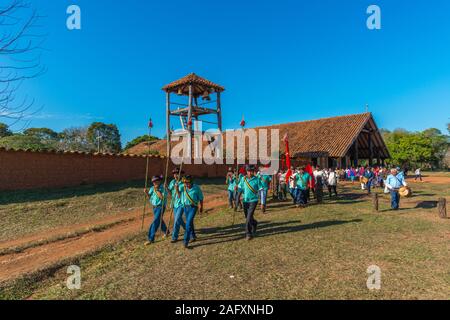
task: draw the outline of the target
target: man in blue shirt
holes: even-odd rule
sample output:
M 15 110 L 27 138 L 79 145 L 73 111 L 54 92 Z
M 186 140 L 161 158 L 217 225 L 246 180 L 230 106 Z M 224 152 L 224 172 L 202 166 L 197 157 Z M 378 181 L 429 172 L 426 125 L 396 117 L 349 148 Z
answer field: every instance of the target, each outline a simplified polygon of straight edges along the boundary
M 252 240 L 256 233 L 257 226 L 258 222 L 254 218 L 254 213 L 258 203 L 258 192 L 262 187 L 261 180 L 254 175 L 256 170 L 254 166 L 247 166 L 246 170 L 247 174 L 245 177 L 243 177 L 239 185 L 242 190 L 243 194 L 243 205 L 244 213 L 246 220 L 246 236 L 247 240 Z
M 144 189 L 145 194 L 149 197 L 150 202 L 153 207 L 153 211 L 154 215 L 153 220 L 150 226 L 148 236 L 148 240 L 145 244 L 146 246 L 155 242 L 156 233 L 161 224 L 161 229 L 165 235 L 169 232 L 163 219 L 163 215 L 165 210 L 167 197 L 167 193 L 164 187 L 161 182 L 164 179 L 160 176 L 154 176 L 152 179 L 153 186 L 148 190 Z
M 369 195 L 371 193 L 371 189 L 373 182 L 373 181 L 375 177 L 373 170 L 373 169 L 368 166 L 367 166 L 365 170 L 363 175 L 367 180 L 366 187 Z
M 387 178 L 385 182 L 385 186 L 389 189 L 391 197 L 391 207 L 394 211 L 399 209 L 400 202 L 400 198 L 399 189 L 404 186 L 406 187 L 407 185 L 403 175 L 399 174 L 397 169 L 392 169 L 390 174 Z
M 186 231 L 184 235 L 184 244 L 185 248 L 189 248 L 189 243 L 193 234 L 195 234 L 194 221 L 195 216 L 197 212 L 202 213 L 203 211 L 203 203 L 204 197 L 202 191 L 199 186 L 193 183 L 193 178 L 188 175 L 183 178 L 183 185 L 179 189 L 181 196 L 181 200 L 184 206 L 184 210 L 186 217 Z

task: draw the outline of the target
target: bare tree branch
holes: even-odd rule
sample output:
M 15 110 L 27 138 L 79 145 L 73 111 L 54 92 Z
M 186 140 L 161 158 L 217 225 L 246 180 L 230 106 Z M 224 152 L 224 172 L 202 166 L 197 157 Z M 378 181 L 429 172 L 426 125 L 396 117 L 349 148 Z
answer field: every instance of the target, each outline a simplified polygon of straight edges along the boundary
M 22 96 L 20 89 L 24 81 L 38 77 L 44 74 L 48 70 L 41 64 L 41 53 L 44 49 L 43 44 L 47 36 L 36 31 L 41 27 L 40 22 L 43 17 L 25 0 L 10 0 L 9 4 L 4 5 L 0 5 L 0 56 L 3 58 L 0 62 L 0 120 L 4 120 L 10 127 L 20 123 L 26 127 L 29 123 L 31 117 L 41 110 L 41 108 L 35 108 L 35 100 L 26 95 Z

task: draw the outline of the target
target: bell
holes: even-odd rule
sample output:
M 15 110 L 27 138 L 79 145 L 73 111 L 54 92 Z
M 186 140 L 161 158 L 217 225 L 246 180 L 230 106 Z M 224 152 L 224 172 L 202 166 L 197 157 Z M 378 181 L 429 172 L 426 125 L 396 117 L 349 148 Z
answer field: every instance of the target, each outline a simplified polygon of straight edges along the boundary
M 183 92 L 182 88 L 179 88 L 177 94 L 178 95 L 180 96 L 183 95 Z
M 210 101 L 211 99 L 208 91 L 205 91 L 202 96 L 202 99 L 206 101 Z

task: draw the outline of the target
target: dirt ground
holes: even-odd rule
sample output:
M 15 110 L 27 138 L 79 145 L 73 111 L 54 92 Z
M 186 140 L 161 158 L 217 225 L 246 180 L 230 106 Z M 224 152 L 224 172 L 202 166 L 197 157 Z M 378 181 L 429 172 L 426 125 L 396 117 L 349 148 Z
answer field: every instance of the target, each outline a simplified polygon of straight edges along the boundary
M 45 269 L 60 261 L 81 256 L 99 249 L 109 244 L 114 243 L 141 232 L 142 209 L 131 211 L 118 215 L 97 220 L 93 222 L 58 228 L 52 230 L 31 235 L 10 241 L 0 242 L 0 282 L 9 281 L 29 273 Z M 205 198 L 205 207 L 210 208 L 205 210 L 205 214 L 210 213 L 215 208 L 225 205 L 227 201 L 222 197 L 216 195 Z M 151 216 L 148 212 L 145 217 L 144 226 L 145 231 L 151 222 Z M 170 214 L 165 214 L 165 219 L 168 224 Z

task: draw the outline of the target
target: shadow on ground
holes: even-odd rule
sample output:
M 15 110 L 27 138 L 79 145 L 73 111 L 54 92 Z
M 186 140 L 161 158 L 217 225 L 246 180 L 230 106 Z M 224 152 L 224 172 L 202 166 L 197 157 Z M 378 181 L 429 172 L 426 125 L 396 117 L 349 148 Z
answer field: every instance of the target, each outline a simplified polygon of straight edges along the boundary
M 268 237 L 282 234 L 300 232 L 307 230 L 324 228 L 337 226 L 352 223 L 359 223 L 363 221 L 362 219 L 355 219 L 351 220 L 338 220 L 322 221 L 304 225 L 301 224 L 301 221 L 275 222 L 259 222 L 256 238 Z M 211 235 L 204 237 L 200 237 L 198 242 L 191 246 L 192 248 L 213 245 L 241 240 L 245 238 L 245 223 L 232 226 L 199 229 L 198 233 L 202 235 Z

